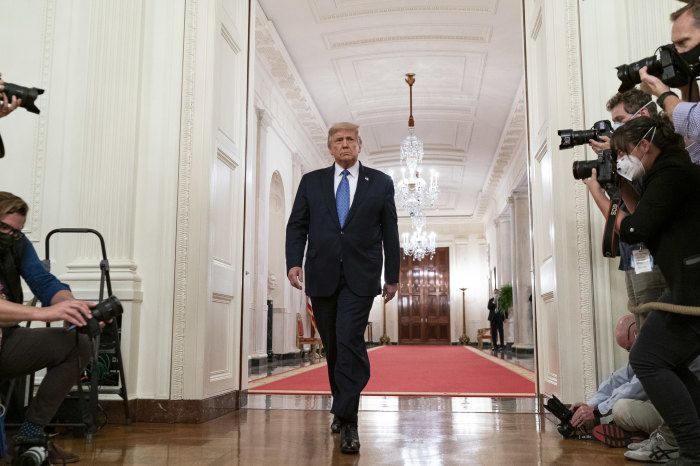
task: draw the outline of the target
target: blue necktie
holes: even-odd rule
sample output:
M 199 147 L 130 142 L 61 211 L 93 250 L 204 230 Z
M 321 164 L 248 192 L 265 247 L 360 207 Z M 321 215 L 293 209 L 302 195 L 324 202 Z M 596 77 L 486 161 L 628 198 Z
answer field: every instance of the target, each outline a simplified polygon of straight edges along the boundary
M 349 182 L 347 178 L 349 174 L 349 170 L 343 170 L 342 175 L 343 176 L 338 186 L 336 193 L 336 205 L 340 224 L 342 228 L 343 226 L 349 210 L 350 200 Z

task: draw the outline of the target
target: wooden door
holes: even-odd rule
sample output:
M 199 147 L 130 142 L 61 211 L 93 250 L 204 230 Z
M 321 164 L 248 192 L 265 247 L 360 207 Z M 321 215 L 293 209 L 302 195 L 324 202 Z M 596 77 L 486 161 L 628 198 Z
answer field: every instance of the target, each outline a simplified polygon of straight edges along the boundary
M 399 344 L 450 344 L 450 310 L 449 271 L 449 247 L 437 248 L 433 258 L 425 257 L 420 261 L 416 261 L 411 257 L 402 258 L 401 264 L 398 296 L 399 336 L 398 340 Z

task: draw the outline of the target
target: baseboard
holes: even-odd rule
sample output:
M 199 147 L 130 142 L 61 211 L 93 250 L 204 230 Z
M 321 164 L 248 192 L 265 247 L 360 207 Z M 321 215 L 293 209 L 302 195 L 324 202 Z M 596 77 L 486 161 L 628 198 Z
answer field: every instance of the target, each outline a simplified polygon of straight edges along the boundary
M 234 391 L 201 400 L 174 400 L 152 399 L 138 399 L 130 400 L 128 404 L 131 420 L 133 422 L 176 423 L 203 423 L 234 411 L 238 410 L 247 403 L 247 390 L 243 391 Z M 100 405 L 107 417 L 107 422 L 111 424 L 126 424 L 124 405 L 122 400 L 101 400 Z

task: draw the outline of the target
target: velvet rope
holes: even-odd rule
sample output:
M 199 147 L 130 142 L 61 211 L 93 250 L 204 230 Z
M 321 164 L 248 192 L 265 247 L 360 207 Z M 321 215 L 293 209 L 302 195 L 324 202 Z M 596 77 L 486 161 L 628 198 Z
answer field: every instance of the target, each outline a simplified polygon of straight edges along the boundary
M 700 307 L 680 305 L 658 302 L 649 302 L 636 306 L 628 306 L 629 311 L 636 314 L 647 312 L 653 310 L 661 310 L 673 313 L 696 316 L 700 316 Z

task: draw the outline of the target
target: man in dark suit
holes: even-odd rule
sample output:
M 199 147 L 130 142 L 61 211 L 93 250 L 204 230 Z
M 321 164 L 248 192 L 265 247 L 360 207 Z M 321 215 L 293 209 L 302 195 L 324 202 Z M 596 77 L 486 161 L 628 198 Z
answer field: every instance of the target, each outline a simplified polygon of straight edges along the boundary
M 364 166 L 357 161 L 362 144 L 358 126 L 351 123 L 336 123 L 328 131 L 328 148 L 336 162 L 330 167 L 310 172 L 302 177 L 286 229 L 286 258 L 289 282 L 296 288 L 302 289 L 303 273 L 301 268 L 307 243 L 305 268 L 306 280 L 306 294 L 311 297 L 316 324 L 326 352 L 329 381 L 333 398 L 331 412 L 335 415 L 331 427 L 332 433 L 341 433 L 340 448 L 343 453 L 358 453 L 360 446 L 357 424 L 357 417 L 360 395 L 369 380 L 370 370 L 364 335 L 374 298 L 381 292 L 386 302 L 393 298 L 398 288 L 400 248 L 392 179 L 384 173 Z M 381 288 L 381 274 L 383 261 L 385 285 Z
M 503 313 L 501 313 L 497 306 L 499 291 L 498 289 L 494 289 L 492 297 L 489 300 L 487 306 L 489 310 L 488 320 L 490 321 L 491 330 L 492 350 L 505 349 L 504 340 L 504 328 L 503 324 L 506 317 Z M 496 343 L 500 335 L 500 346 Z

